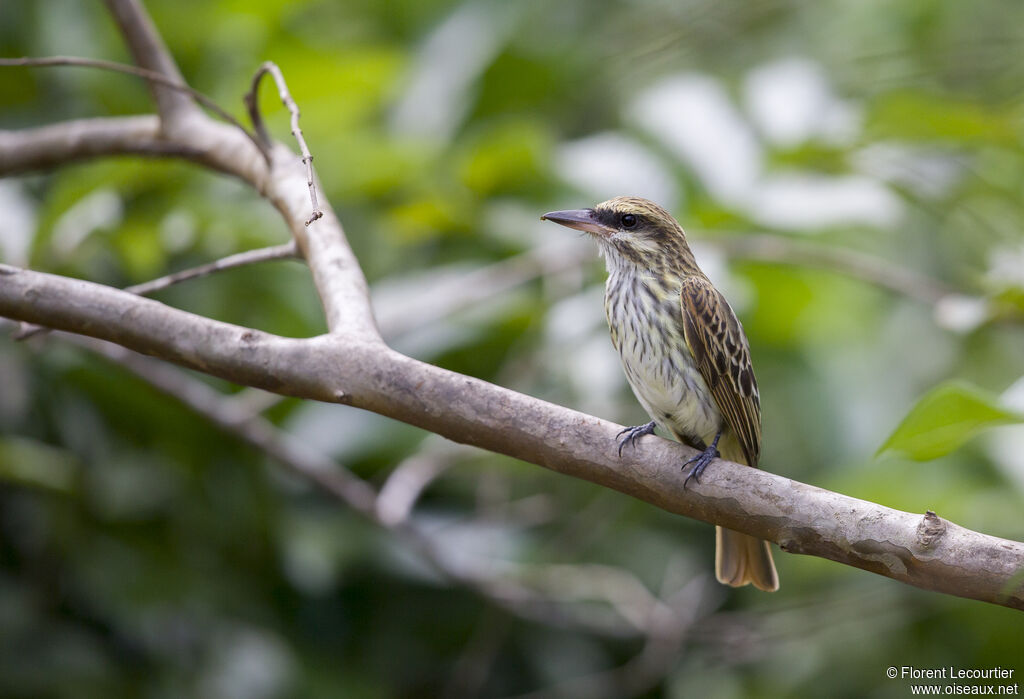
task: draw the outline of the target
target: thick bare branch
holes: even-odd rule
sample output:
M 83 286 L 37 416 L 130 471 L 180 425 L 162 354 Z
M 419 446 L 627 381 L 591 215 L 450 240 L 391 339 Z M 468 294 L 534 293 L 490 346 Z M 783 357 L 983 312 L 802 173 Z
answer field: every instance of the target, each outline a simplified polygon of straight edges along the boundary
M 189 158 L 198 157 L 198 151 L 186 145 L 165 140 L 161 137 L 159 119 L 153 115 L 128 117 L 87 119 L 63 122 L 39 128 L 19 130 L 0 130 L 0 176 L 21 174 L 30 171 L 50 168 L 102 156 L 119 155 L 175 156 Z
M 316 486 L 376 524 L 388 530 L 416 550 L 433 569 L 444 578 L 466 586 L 498 607 L 528 619 L 556 625 L 571 625 L 593 633 L 620 638 L 648 635 L 657 632 L 655 611 L 665 607 L 665 603 L 647 591 L 639 581 L 627 571 L 608 567 L 582 567 L 565 565 L 524 567 L 514 575 L 494 570 L 493 561 L 485 556 L 470 565 L 461 556 L 456 564 L 448 558 L 436 535 L 429 535 L 406 521 L 388 521 L 374 489 L 329 458 L 295 439 L 266 420 L 241 409 L 226 396 L 172 367 L 102 340 L 66 333 L 57 333 L 60 340 L 86 349 L 116 363 L 228 433 L 265 453 L 285 468 Z M 605 599 L 615 614 L 597 617 L 592 611 L 577 614 L 572 607 L 576 599 Z M 585 575 L 589 583 L 588 589 L 579 592 L 552 588 L 553 579 Z M 513 578 L 526 578 L 543 583 L 546 576 L 548 584 L 523 584 Z M 653 627 L 647 626 L 649 616 Z
M 136 76 L 166 88 L 187 94 L 205 106 L 225 121 L 250 136 L 256 146 L 260 145 L 234 117 L 224 110 L 213 100 L 183 83 L 153 71 L 106 60 L 69 56 L 50 56 L 37 58 L 26 57 L 18 58 L 0 58 L 0 66 L 5 67 L 19 66 L 24 67 L 43 67 L 64 66 L 94 68 Z
M 799 483 L 774 474 L 719 460 L 700 482 L 685 490 L 678 466 L 695 453 L 687 447 L 655 437 L 644 438 L 619 458 L 614 447 L 617 425 L 405 357 L 379 342 L 328 336 L 296 341 L 213 321 L 99 285 L 0 265 L 0 315 L 106 339 L 225 379 L 285 394 L 354 405 L 415 425 L 457 441 L 499 452 L 632 495 L 669 511 L 721 525 L 778 543 L 786 551 L 820 556 L 927 589 L 1024 609 L 1024 544 L 970 531 L 930 514 L 922 517 Z
M 300 158 L 283 146 L 275 145 L 269 164 L 247 135 L 231 127 L 203 117 L 192 122 L 186 137 L 161 135 L 156 117 L 132 117 L 120 119 L 96 119 L 66 122 L 46 127 L 21 131 L 0 131 L 0 175 L 7 175 L 103 155 L 126 154 L 174 154 L 210 168 L 239 177 L 271 202 L 283 217 L 312 272 L 331 332 L 374 342 L 380 338 L 370 304 L 367 284 L 360 267 L 346 240 L 340 222 L 330 209 L 325 209 L 323 217 L 307 228 L 309 201 L 305 168 Z
M 146 282 L 123 288 L 126 292 L 138 295 L 147 295 L 179 283 L 229 269 L 274 260 L 294 258 L 298 255 L 294 240 L 288 243 L 236 253 L 203 265 L 183 270 Z M 46 330 L 42 326 L 30 325 L 25 327 L 17 334 L 16 339 L 24 340 Z
M 0 315 L 103 339 L 225 379 L 283 394 L 350 404 L 398 419 L 458 441 L 509 455 L 635 496 L 670 511 L 708 521 L 779 543 L 785 550 L 821 556 L 925 588 L 1024 609 L 1024 545 L 962 529 L 931 514 L 921 517 L 833 493 L 722 460 L 699 483 L 685 490 L 677 467 L 694 452 L 684 446 L 649 436 L 619 458 L 613 446 L 619 426 L 410 359 L 389 349 L 381 341 L 369 303 L 366 281 L 331 209 L 314 225 L 306 229 L 308 170 L 293 152 L 278 144 L 268 154 L 237 130 L 209 120 L 181 91 L 151 83 L 163 121 L 161 130 L 167 150 L 247 181 L 280 211 L 312 271 L 332 334 L 305 340 L 288 339 L 207 319 L 102 286 L 0 265 Z M 137 0 L 107 0 L 140 66 L 184 83 Z M 148 136 L 137 131 L 130 140 L 110 134 L 87 147 L 66 142 L 67 133 L 37 130 L 37 151 L 21 159 L 21 167 L 55 165 L 62 150 L 74 157 L 89 157 L 124 146 L 126 152 L 152 154 L 140 145 Z M 908 286 L 871 266 L 846 265 L 861 276 L 934 304 L 937 295 L 914 284 Z M 468 581 L 492 595 L 529 600 L 529 592 L 494 581 Z M 109 122 L 82 127 L 99 133 Z M 778 253 L 760 249 L 762 260 Z M 0 157 L 0 171 L 11 167 Z
M 14 303 L 9 312 L 0 312 L 5 317 L 111 341 L 138 352 L 155 356 L 214 375 L 224 372 L 247 378 L 236 382 L 281 392 L 286 380 L 277 372 L 278 363 L 293 361 L 292 353 L 305 345 L 301 341 L 282 338 L 257 331 L 212 320 L 172 308 L 155 301 L 99 285 L 0 265 L 0 296 Z M 307 386 L 297 395 L 304 395 L 308 388 L 325 400 L 332 400 L 328 388 Z M 31 312 L 32 318 L 25 317 L 15 308 L 20 307 Z
M 261 166 L 231 157 L 241 152 L 237 143 L 222 144 L 211 150 L 161 139 L 158 122 L 150 116 L 125 118 L 73 121 L 24 131 L 0 131 L 0 174 L 15 174 L 101 155 L 127 154 L 182 157 L 236 175 L 256 186 L 267 178 Z M 732 259 L 815 267 L 854 278 L 932 306 L 953 295 L 953 289 L 936 280 L 870 255 L 846 249 L 810 244 L 771 234 L 708 236 L 701 242 L 719 249 Z M 444 289 L 428 298 L 413 299 L 400 316 L 389 316 L 379 319 L 390 337 L 421 325 L 424 318 L 428 322 L 556 270 L 576 265 L 593 254 L 588 248 L 568 245 L 534 250 L 471 272 L 451 284 L 454 293 Z M 347 260 L 351 251 L 334 250 L 333 233 L 315 242 L 328 253 L 318 257 L 318 268 L 330 268 L 332 259 Z M 353 301 L 336 304 L 350 309 L 362 307 L 357 324 L 366 328 L 373 321 L 365 315 L 365 302 L 358 301 L 363 292 L 350 293 L 351 288 L 328 291 Z M 366 282 L 349 274 L 346 279 L 324 281 L 323 286 L 364 286 Z

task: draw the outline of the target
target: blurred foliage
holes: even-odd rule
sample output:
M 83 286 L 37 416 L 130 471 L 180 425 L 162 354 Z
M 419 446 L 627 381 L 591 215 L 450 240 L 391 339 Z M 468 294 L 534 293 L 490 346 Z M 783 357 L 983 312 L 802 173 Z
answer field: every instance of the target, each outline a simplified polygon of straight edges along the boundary
M 290 83 L 327 197 L 340 215 L 385 316 L 412 296 L 429 296 L 442 276 L 507 258 L 568 234 L 536 220 L 543 210 L 583 206 L 648 178 L 686 227 L 702 231 L 698 256 L 734 303 L 749 333 L 764 406 L 763 468 L 907 511 L 933 510 L 964 527 L 1024 540 L 1024 427 L 1004 427 L 965 439 L 1024 404 L 1024 198 L 1023 5 L 1012 0 L 823 2 L 711 0 L 535 0 L 249 1 L 149 0 L 146 5 L 188 80 L 241 119 L 250 76 L 262 60 L 276 60 Z M 409 549 L 118 367 L 55 341 L 24 344 L 0 341 L 0 694 L 15 696 L 499 696 L 524 692 L 620 665 L 640 652 L 643 643 L 521 618 L 429 573 Z M 883 676 L 889 665 L 1023 668 L 1020 612 L 918 590 L 825 561 L 778 554 L 781 592 L 715 590 L 700 597 L 696 623 L 651 696 L 905 696 L 907 684 Z M 179 162 L 117 158 L 0 182 L 0 259 L 121 287 L 244 249 L 283 242 L 286 231 L 270 207 L 238 183 Z M 665 595 L 711 573 L 712 528 L 506 458 L 470 451 L 440 451 L 446 469 L 421 500 L 413 520 L 437 533 L 448 554 L 528 564 L 590 564 L 622 567 Z M 603 270 L 596 258 L 388 339 L 421 359 L 628 424 L 648 419 L 629 393 L 607 339 L 600 301 Z M 162 292 L 159 300 L 203 315 L 296 337 L 325 331 L 315 291 L 301 264 L 282 262 L 224 273 Z M 960 292 L 935 308 L 826 271 L 749 262 L 724 265 L 713 247 L 715 234 L 755 229 L 869 253 L 939 280 Z M 146 86 L 125 76 L 73 68 L 0 70 L 0 129 L 31 127 L 63 119 L 150 112 Z M 377 485 L 409 456 L 439 454 L 436 441 L 409 427 L 347 408 L 285 401 L 268 411 L 274 421 Z M 127 51 L 101 4 L 61 0 L 9 0 L 0 4 L 0 55 L 76 54 L 127 60 Z M 683 86 L 718 110 L 698 134 L 661 132 L 646 121 L 658 86 Z M 601 151 L 581 166 L 568 147 L 611 133 L 652 167 Z M 738 177 L 736 149 L 748 142 L 755 174 L 739 197 L 715 177 Z M 276 136 L 289 143 L 287 116 L 270 87 L 263 87 L 262 106 Z M 684 124 L 701 113 L 692 102 L 660 120 Z M 712 145 L 710 163 L 693 156 L 702 140 Z M 737 140 L 712 127 L 738 123 Z M 899 454 L 875 460 L 879 445 Z
M 946 455 L 959 447 L 970 438 L 989 427 L 1024 422 L 1024 416 L 999 406 L 998 397 L 961 382 L 947 382 L 936 387 L 921 398 L 879 450 L 880 455 L 895 453 L 919 460 L 927 460 Z

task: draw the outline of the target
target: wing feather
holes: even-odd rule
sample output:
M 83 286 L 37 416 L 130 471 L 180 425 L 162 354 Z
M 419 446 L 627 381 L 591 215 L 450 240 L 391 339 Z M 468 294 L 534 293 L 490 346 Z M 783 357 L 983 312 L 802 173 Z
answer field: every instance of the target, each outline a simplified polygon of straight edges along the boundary
M 761 435 L 761 420 L 759 394 L 751 363 L 749 346 L 741 324 L 725 299 L 706 278 L 691 276 L 684 280 L 680 296 L 685 340 L 699 370 L 728 426 L 735 434 L 749 465 L 756 466 L 759 458 Z

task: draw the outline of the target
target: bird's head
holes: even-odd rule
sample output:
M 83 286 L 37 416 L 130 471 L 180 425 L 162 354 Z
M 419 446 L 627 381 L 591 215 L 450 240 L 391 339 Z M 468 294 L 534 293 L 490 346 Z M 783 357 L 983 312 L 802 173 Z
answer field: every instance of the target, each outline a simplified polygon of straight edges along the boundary
M 687 273 L 686 267 L 693 266 L 693 257 L 682 228 L 666 210 L 651 201 L 637 197 L 616 197 L 588 209 L 547 212 L 541 218 L 591 234 L 598 242 L 610 268 L 625 264 L 633 264 L 643 268 Z

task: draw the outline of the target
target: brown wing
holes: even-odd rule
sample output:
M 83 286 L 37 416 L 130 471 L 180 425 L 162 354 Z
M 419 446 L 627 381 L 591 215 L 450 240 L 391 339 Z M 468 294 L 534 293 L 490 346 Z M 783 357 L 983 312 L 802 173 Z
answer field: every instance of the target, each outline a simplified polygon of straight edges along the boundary
M 699 370 L 728 426 L 735 433 L 749 465 L 756 466 L 759 458 L 761 435 L 761 420 L 759 394 L 751 362 L 748 342 L 741 325 L 726 300 L 706 278 L 687 277 L 682 284 L 681 301 L 685 340 Z

